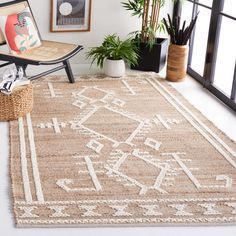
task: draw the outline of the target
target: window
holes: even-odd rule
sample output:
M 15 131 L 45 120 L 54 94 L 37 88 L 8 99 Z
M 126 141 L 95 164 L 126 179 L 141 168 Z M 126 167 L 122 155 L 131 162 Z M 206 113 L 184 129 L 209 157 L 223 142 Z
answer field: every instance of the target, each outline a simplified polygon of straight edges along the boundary
M 236 111 L 236 42 L 236 0 L 186 0 L 182 5 L 181 21 L 185 20 L 189 21 L 189 19 L 194 18 L 198 11 L 200 12 L 198 20 L 190 41 L 190 50 L 188 66 L 188 73 L 196 79 L 215 95 L 229 106 Z M 175 4 L 180 4 L 181 0 L 180 0 Z
M 195 34 L 193 42 L 192 54 L 191 63 L 191 68 L 197 72 L 203 77 L 205 65 L 205 60 L 207 48 L 207 44 L 209 31 L 209 26 L 210 22 L 211 12 L 210 10 L 204 7 L 198 7 L 198 9 L 197 9 L 200 13 L 198 19 L 195 29 Z
M 213 0 L 199 0 L 198 2 L 207 6 L 211 7 L 213 3 Z
M 229 97 L 231 96 L 234 73 L 236 54 L 236 47 L 234 46 L 236 41 L 236 30 L 232 30 L 232 29 L 236 29 L 236 21 L 232 20 L 231 19 L 226 17 L 222 17 L 222 21 L 219 41 L 217 57 L 215 72 L 214 81 L 214 85 L 223 92 Z

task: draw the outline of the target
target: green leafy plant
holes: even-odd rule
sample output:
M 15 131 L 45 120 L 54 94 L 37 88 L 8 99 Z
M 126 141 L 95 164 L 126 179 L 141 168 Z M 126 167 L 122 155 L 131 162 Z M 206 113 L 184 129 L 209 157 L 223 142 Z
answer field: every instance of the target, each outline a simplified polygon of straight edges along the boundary
M 196 15 L 194 19 L 193 18 L 188 26 L 186 26 L 186 21 L 184 21 L 182 27 L 180 24 L 180 17 L 176 17 L 172 22 L 170 15 L 168 13 L 168 20 L 164 18 L 163 20 L 166 30 L 170 36 L 170 39 L 172 44 L 181 45 L 187 45 L 188 41 L 190 38 L 195 25 L 197 21 L 198 15 L 198 14 Z
M 165 5 L 166 1 L 167 0 L 129 0 L 125 2 L 122 2 L 123 7 L 127 10 L 132 12 L 132 16 L 137 16 L 142 19 L 142 27 L 140 31 L 135 32 L 135 37 L 138 41 L 149 44 L 150 47 L 154 46 L 153 45 L 156 41 L 156 34 L 159 29 L 160 31 L 165 29 L 163 23 L 163 21 L 159 21 L 160 12 L 161 8 Z M 176 0 L 171 0 L 174 1 Z
M 127 63 L 132 65 L 136 65 L 138 60 L 137 48 L 133 41 L 129 38 L 123 41 L 120 38 L 120 37 L 115 34 L 111 35 L 109 35 L 105 37 L 103 42 L 101 46 L 91 48 L 89 52 L 87 54 L 87 58 L 92 58 L 92 64 L 96 61 L 98 67 L 103 68 L 103 66 L 105 59 L 116 60 L 123 60 Z
M 136 17 L 142 18 L 142 26 L 141 30 L 133 32 L 135 36 L 135 40 L 139 43 L 147 43 L 151 49 L 156 42 L 156 36 L 158 31 L 162 32 L 161 31 L 165 32 L 165 26 L 163 20 L 159 20 L 161 8 L 163 8 L 165 5 L 167 1 L 175 3 L 177 1 L 183 2 L 186 0 L 128 0 L 124 2 L 122 2 L 123 7 L 127 10 L 132 12 L 132 16 L 138 16 Z

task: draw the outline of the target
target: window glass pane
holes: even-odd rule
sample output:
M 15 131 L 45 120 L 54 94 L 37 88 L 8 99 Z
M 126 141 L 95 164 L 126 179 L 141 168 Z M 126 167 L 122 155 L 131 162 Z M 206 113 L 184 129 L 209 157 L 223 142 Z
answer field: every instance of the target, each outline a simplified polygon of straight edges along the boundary
M 184 23 L 182 22 L 186 20 L 186 24 L 189 24 L 191 20 L 192 16 L 193 7 L 193 3 L 186 1 L 185 2 L 184 0 L 183 5 L 181 16 L 181 22 Z
M 207 6 L 210 6 L 211 8 L 213 1 L 214 0 L 199 0 L 198 2 Z
M 222 19 L 222 23 L 219 43 L 217 60 L 215 73 L 214 84 L 217 87 L 225 93 L 230 97 L 231 94 L 233 78 L 236 58 L 236 31 L 231 29 L 236 29 L 236 21 L 229 19 L 231 18 L 223 17 Z
M 197 72 L 203 77 L 205 60 L 206 53 L 208 36 L 211 13 L 211 10 L 200 6 L 198 7 L 199 15 L 195 30 L 195 34 L 193 48 L 193 53 L 192 57 L 191 68 Z
M 224 10 L 223 10 L 225 13 L 230 15 L 236 17 L 236 1 L 234 0 L 225 0 L 224 5 Z

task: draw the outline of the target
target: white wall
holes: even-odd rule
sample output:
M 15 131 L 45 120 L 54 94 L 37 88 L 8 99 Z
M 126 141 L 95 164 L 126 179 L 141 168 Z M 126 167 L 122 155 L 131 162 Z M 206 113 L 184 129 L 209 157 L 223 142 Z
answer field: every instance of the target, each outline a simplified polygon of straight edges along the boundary
M 64 42 L 80 44 L 84 46 L 86 50 L 83 50 L 83 53 L 79 53 L 76 57 L 72 59 L 72 63 L 80 63 L 85 64 L 90 62 L 85 59 L 85 53 L 88 48 L 94 46 L 98 46 L 102 41 L 105 35 L 115 33 L 119 34 L 123 38 L 129 34 L 130 32 L 135 31 L 140 29 L 140 20 L 135 17 L 131 17 L 130 12 L 126 11 L 120 3 L 127 0 L 92 0 L 91 27 L 91 32 L 78 32 L 56 33 L 50 33 L 50 12 L 51 0 L 29 0 L 34 16 L 35 17 L 41 34 L 44 39 L 55 40 Z M 172 0 L 166 0 L 167 3 L 165 7 L 162 11 L 161 18 L 167 14 L 167 12 L 172 12 Z
M 119 34 L 123 38 L 127 36 L 131 32 L 140 29 L 140 21 L 135 17 L 131 17 L 130 12 L 128 12 L 122 7 L 121 2 L 126 0 L 92 0 L 91 28 L 91 32 L 55 33 L 51 33 L 49 29 L 50 29 L 50 0 L 29 0 L 40 31 L 43 38 L 53 40 L 63 41 L 73 43 L 82 44 L 86 49 L 72 60 L 73 63 L 82 63 L 84 64 L 89 63 L 86 59 L 84 54 L 86 50 L 90 47 L 99 45 L 102 41 L 105 35 L 115 33 Z M 161 17 L 167 14 L 167 12 L 172 12 L 172 0 L 167 0 L 167 3 L 165 7 L 162 12 Z

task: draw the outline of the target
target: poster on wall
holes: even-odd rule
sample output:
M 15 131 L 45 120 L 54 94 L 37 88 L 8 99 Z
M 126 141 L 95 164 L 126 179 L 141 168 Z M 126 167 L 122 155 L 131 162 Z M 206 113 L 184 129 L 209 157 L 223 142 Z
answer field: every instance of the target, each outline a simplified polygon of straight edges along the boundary
M 93 0 L 51 0 L 51 31 L 54 32 L 61 32 L 86 31 L 90 31 L 91 11 L 91 1 Z

